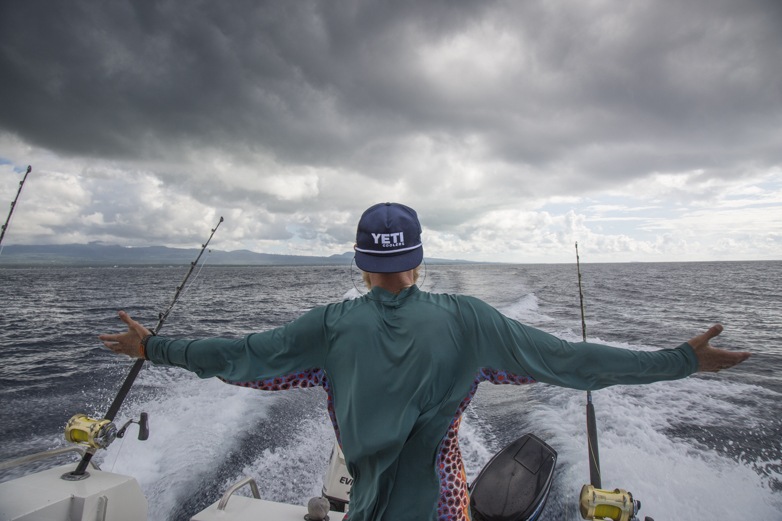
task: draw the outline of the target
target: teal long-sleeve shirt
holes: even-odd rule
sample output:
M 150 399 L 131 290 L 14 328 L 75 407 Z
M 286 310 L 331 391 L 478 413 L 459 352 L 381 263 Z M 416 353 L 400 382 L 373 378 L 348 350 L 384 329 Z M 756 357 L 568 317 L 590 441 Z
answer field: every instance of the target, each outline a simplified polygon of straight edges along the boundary
M 154 363 L 183 367 L 203 378 L 215 376 L 243 386 L 316 369 L 326 382 L 330 410 L 353 482 L 349 520 L 467 519 L 466 482 L 455 436 L 461 413 L 482 379 L 500 383 L 526 383 L 532 380 L 580 390 L 594 390 L 617 384 L 640 384 L 684 378 L 698 370 L 697 358 L 689 344 L 653 352 L 639 352 L 590 343 L 570 343 L 508 318 L 479 299 L 465 296 L 426 293 L 413 286 L 396 295 L 377 287 L 361 298 L 316 308 L 283 327 L 237 339 L 174 340 L 154 337 L 147 345 L 147 355 Z

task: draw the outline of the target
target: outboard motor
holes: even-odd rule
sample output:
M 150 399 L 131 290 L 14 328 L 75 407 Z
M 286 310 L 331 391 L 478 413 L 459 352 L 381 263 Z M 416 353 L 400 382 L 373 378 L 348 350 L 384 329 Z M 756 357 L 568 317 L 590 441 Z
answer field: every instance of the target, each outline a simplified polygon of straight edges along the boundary
M 470 504 L 473 521 L 533 521 L 539 517 L 545 505 L 552 483 L 557 454 L 550 446 L 532 434 L 526 434 L 510 444 L 492 458 L 483 468 L 470 487 Z

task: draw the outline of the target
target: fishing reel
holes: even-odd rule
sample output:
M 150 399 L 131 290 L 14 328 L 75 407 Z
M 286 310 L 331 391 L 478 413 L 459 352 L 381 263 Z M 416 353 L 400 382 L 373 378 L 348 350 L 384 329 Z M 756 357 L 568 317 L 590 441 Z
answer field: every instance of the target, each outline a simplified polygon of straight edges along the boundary
M 622 489 L 616 489 L 612 491 L 597 489 L 591 485 L 584 485 L 580 494 L 579 507 L 583 519 L 591 521 L 597 519 L 609 519 L 613 521 L 638 521 L 637 514 L 641 507 L 641 502 L 633 499 L 632 494 Z M 651 517 L 646 517 L 644 521 L 654 521 Z
M 65 429 L 65 440 L 94 450 L 107 448 L 116 438 L 123 438 L 128 427 L 133 423 L 139 423 L 139 434 L 138 439 L 142 441 L 148 439 L 149 434 L 147 413 L 142 413 L 138 421 L 131 419 L 118 431 L 115 424 L 107 419 L 97 419 L 91 418 L 84 414 L 76 414 L 67 423 Z
M 65 429 L 65 437 L 66 441 L 94 449 L 105 449 L 115 440 L 117 433 L 116 426 L 110 420 L 104 419 L 93 419 L 84 414 L 76 414 L 67 423 Z

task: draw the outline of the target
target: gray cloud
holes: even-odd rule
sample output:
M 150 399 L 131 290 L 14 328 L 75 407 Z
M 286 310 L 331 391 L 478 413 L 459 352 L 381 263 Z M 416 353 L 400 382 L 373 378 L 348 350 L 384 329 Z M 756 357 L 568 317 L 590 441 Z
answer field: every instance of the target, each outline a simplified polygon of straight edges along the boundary
M 277 2 L 95 1 L 43 2 L 33 0 L 0 4 L 0 129 L 29 144 L 95 164 L 79 173 L 82 179 L 108 177 L 106 162 L 116 162 L 124 174 L 162 183 L 156 191 L 182 206 L 151 211 L 148 219 L 171 219 L 187 205 L 201 212 L 241 210 L 243 227 L 236 239 L 281 240 L 291 236 L 290 223 L 301 238 L 317 238 L 326 244 L 348 241 L 359 212 L 374 201 L 394 199 L 421 203 L 430 228 L 445 232 L 468 231 L 464 225 L 498 209 L 539 205 L 546 198 L 608 191 L 658 175 L 702 171 L 707 178 L 734 179 L 782 164 L 782 6 L 776 0 L 735 2 L 726 0 L 610 2 L 412 1 Z M 109 203 L 93 194 L 94 202 L 84 205 L 82 216 L 103 215 L 103 222 L 94 217 L 80 233 L 92 237 L 112 221 L 116 237 L 143 237 L 151 228 L 124 216 L 128 205 Z
M 492 143 L 493 150 L 510 163 L 547 164 L 595 144 L 630 145 L 639 141 L 662 145 L 686 143 L 703 154 L 724 144 L 765 135 L 767 145 L 779 143 L 782 21 L 775 2 L 709 2 L 650 2 L 590 4 L 431 2 L 176 2 L 12 2 L 2 7 L 2 96 L 9 101 L 0 114 L 1 125 L 44 147 L 86 155 L 132 157 L 166 155 L 170 148 L 219 144 L 235 151 L 268 151 L 288 162 L 351 165 L 358 170 L 376 161 L 371 151 L 397 148 L 412 133 L 479 134 Z M 511 49 L 486 48 L 484 57 L 449 57 L 447 51 L 465 31 L 483 31 L 488 45 L 500 40 L 493 35 L 508 33 Z M 439 59 L 446 84 L 432 80 L 433 63 L 421 63 L 421 53 L 432 47 L 445 48 Z M 475 74 L 482 61 L 492 61 L 494 52 L 505 55 L 496 74 Z M 753 145 L 766 161 L 779 161 L 778 148 Z M 703 159 L 680 154 L 677 163 L 693 164 Z M 670 161 L 661 160 L 651 167 L 671 168 Z
M 2 35 L 3 97 L 17 101 L 2 110 L 2 125 L 43 146 L 79 154 L 129 157 L 166 155 L 168 145 L 184 147 L 215 143 L 238 150 L 270 151 L 288 161 L 319 162 L 342 156 L 355 147 L 355 139 L 394 129 L 394 122 L 385 117 L 410 103 L 397 87 L 404 83 L 400 52 L 386 52 L 405 31 L 405 20 L 415 19 L 421 10 L 414 3 L 340 4 L 233 1 L 217 3 L 163 2 L 119 2 L 108 4 L 81 2 L 3 4 Z M 445 27 L 455 24 L 441 14 L 461 9 L 433 4 L 425 9 Z M 367 113 L 367 117 L 353 119 L 354 112 Z M 387 76 L 398 77 L 390 86 Z

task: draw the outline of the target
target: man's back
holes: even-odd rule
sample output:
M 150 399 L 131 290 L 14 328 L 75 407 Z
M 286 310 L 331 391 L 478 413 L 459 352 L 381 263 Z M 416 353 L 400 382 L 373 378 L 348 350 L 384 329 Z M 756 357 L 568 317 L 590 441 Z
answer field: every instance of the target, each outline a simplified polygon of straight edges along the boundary
M 441 486 L 436 466 L 440 444 L 453 421 L 461 402 L 470 392 L 479 367 L 471 343 L 464 330 L 464 323 L 456 313 L 456 297 L 426 294 L 413 287 L 396 295 L 376 287 L 369 295 L 350 303 L 327 307 L 324 315 L 329 345 L 324 368 L 330 383 L 339 431 L 349 471 L 356 481 L 351 494 L 351 519 L 433 519 Z

